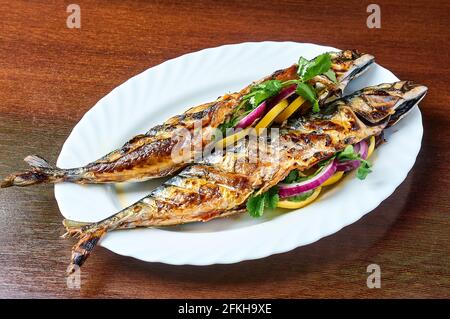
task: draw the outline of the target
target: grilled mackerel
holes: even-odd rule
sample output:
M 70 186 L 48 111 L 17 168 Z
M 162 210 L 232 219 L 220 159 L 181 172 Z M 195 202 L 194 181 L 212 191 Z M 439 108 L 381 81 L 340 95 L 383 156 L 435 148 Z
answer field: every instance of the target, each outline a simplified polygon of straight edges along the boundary
M 11 175 L 5 178 L 0 184 L 1 188 L 13 186 L 26 186 L 35 184 L 46 183 L 72 182 L 77 183 L 105 183 L 131 181 L 139 181 L 171 175 L 184 167 L 194 159 L 195 152 L 188 153 L 186 158 L 178 158 L 175 162 L 171 155 L 175 145 L 192 142 L 180 140 L 188 134 L 178 134 L 187 130 L 192 133 L 194 129 L 201 129 L 201 138 L 196 141 L 201 148 L 210 143 L 215 129 L 221 124 L 228 121 L 237 107 L 253 85 L 265 81 L 274 79 L 283 81 L 297 79 L 297 65 L 292 65 L 291 67 L 277 71 L 265 78 L 248 86 L 239 92 L 222 96 L 218 100 L 191 108 L 183 114 L 172 117 L 162 124 L 154 127 L 146 133 L 134 137 L 120 148 L 85 166 L 71 169 L 62 169 L 51 166 L 47 161 L 36 155 L 27 156 L 24 160 L 32 167 L 28 171 Z M 341 95 L 348 82 L 363 72 L 374 60 L 373 56 L 352 50 L 347 50 L 335 53 L 330 53 L 332 60 L 332 70 L 336 73 L 338 84 L 333 83 L 325 75 L 317 76 L 309 82 L 321 90 L 320 101 L 332 100 Z
M 247 200 L 251 194 L 263 192 L 282 181 L 292 169 L 303 171 L 330 157 L 347 146 L 355 144 L 366 138 L 379 135 L 386 128 L 408 112 L 426 93 L 427 87 L 403 81 L 366 88 L 347 97 L 335 101 L 326 105 L 323 113 L 306 115 L 282 127 L 277 138 L 271 135 L 253 140 L 249 137 L 240 141 L 222 154 L 217 151 L 200 162 L 188 167 L 156 189 L 144 198 L 114 215 L 97 223 L 85 224 L 66 220 L 64 224 L 67 230 L 66 236 L 75 236 L 80 239 L 73 249 L 70 270 L 82 265 L 101 237 L 109 231 L 139 227 L 166 226 L 202 221 L 232 215 L 243 211 Z

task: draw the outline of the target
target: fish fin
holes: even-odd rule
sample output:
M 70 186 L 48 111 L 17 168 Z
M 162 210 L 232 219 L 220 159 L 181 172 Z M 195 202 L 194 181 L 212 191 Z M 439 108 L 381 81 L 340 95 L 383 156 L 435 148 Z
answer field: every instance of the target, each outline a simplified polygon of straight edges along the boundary
M 30 155 L 26 157 L 25 157 L 24 161 L 29 165 L 32 167 L 37 168 L 45 168 L 52 169 L 53 167 L 43 158 L 37 155 Z
M 72 221 L 68 220 L 64 220 L 63 224 L 66 228 L 67 232 L 63 236 L 64 238 L 71 237 L 76 237 L 79 239 L 76 245 L 73 246 L 71 256 L 70 263 L 67 270 L 67 275 L 74 273 L 78 268 L 82 266 L 96 246 L 99 241 L 107 231 L 104 227 L 91 227 L 96 225 L 94 224 L 86 224 Z
M 3 179 L 0 183 L 0 188 L 4 188 L 13 186 L 17 186 L 22 187 L 36 184 L 54 182 L 63 180 L 65 174 L 65 170 L 52 167 L 46 160 L 36 155 L 30 155 L 23 160 L 31 166 L 31 170 L 19 173 L 12 174 Z

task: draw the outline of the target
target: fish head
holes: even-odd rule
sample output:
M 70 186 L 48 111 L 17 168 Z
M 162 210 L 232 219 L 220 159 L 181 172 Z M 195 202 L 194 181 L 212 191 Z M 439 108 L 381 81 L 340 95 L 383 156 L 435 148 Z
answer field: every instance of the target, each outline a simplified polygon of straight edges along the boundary
M 348 83 L 362 74 L 371 66 L 375 59 L 372 55 L 360 52 L 356 50 L 345 50 L 338 52 L 330 52 L 332 63 L 331 68 L 336 75 L 337 82 L 339 83 L 339 89 L 343 92 Z
M 337 52 L 329 52 L 331 59 L 331 69 L 336 76 L 336 83 L 334 82 L 325 75 L 320 75 L 314 78 L 315 82 L 314 84 L 316 92 L 319 92 L 318 100 L 321 105 L 332 102 L 341 97 L 348 83 L 362 74 L 370 67 L 375 60 L 374 56 L 366 53 L 362 53 L 356 50 L 345 50 Z
M 295 131 L 300 134 L 334 132 L 340 132 L 356 138 L 356 133 L 366 136 L 377 135 L 384 129 L 395 124 L 402 118 L 425 96 L 427 89 L 425 86 L 408 81 L 397 81 L 399 82 L 381 84 L 376 86 L 367 87 L 352 94 L 329 103 L 322 107 L 320 113 L 315 113 L 311 112 L 297 118 L 292 118 L 284 125 L 283 129 L 288 130 Z
M 315 82 L 314 84 L 316 92 L 319 92 L 318 97 L 319 103 L 322 105 L 329 103 L 341 97 L 348 83 L 362 74 L 371 66 L 374 61 L 374 56 L 354 50 L 344 50 L 337 52 L 329 52 L 331 59 L 331 70 L 336 74 L 336 83 L 334 82 L 325 75 L 320 75 L 314 78 Z
M 425 95 L 427 91 L 427 87 L 410 81 L 399 81 L 392 83 L 386 83 L 364 88 L 336 102 L 335 104 L 344 104 L 351 108 L 363 122 L 369 125 L 376 125 L 387 120 L 387 127 L 394 125 L 410 111 Z

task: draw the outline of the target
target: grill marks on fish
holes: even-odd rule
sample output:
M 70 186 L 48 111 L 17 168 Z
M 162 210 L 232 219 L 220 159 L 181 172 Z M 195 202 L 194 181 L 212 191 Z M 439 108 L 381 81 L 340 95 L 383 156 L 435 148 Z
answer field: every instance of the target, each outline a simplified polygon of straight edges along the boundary
M 190 210 L 192 214 L 200 216 L 213 210 L 218 212 L 231 209 L 240 204 L 245 200 L 245 193 L 251 191 L 250 177 L 239 174 L 229 174 L 217 168 L 206 165 L 195 165 L 184 171 L 180 176 L 173 178 L 161 186 L 154 190 L 148 200 L 148 202 L 154 200 L 157 205 L 158 210 L 164 214 L 172 214 L 176 211 L 185 210 Z
M 259 145 L 252 143 L 250 138 L 243 139 L 221 156 L 213 154 L 203 162 L 189 167 L 154 190 L 146 197 L 115 215 L 100 222 L 82 227 L 68 228 L 68 235 L 82 235 L 81 244 L 85 243 L 84 236 L 95 235 L 116 229 L 125 229 L 139 227 L 175 225 L 195 221 L 202 221 L 234 214 L 242 211 L 243 206 L 250 195 L 256 192 L 262 192 L 279 183 L 293 169 L 306 170 L 320 161 L 331 156 L 346 146 L 344 141 L 348 134 L 352 134 L 352 138 L 358 141 L 368 136 L 380 133 L 383 127 L 363 127 L 358 131 L 349 131 L 344 128 L 340 131 L 328 130 L 322 133 L 291 130 L 286 131 L 275 146 L 269 144 L 265 147 L 268 155 L 261 160 L 253 161 L 253 155 Z M 78 263 L 76 259 L 89 254 L 80 254 L 80 244 L 74 250 L 73 262 Z M 280 161 L 275 162 L 270 160 L 276 158 L 275 153 L 279 153 Z M 236 153 L 234 149 L 239 149 L 243 152 Z M 344 110 L 340 108 L 335 116 Z
M 150 129 L 147 133 L 138 135 L 131 139 L 120 148 L 83 167 L 70 169 L 61 169 L 53 167 L 39 167 L 33 166 L 29 172 L 10 175 L 1 183 L 1 187 L 18 186 L 25 186 L 43 183 L 70 182 L 79 183 L 104 183 L 130 181 L 138 181 L 170 175 L 180 170 L 194 159 L 198 151 L 210 143 L 215 129 L 221 124 L 231 119 L 235 108 L 242 102 L 242 97 L 250 91 L 251 86 L 265 81 L 274 79 L 282 81 L 297 79 L 297 65 L 295 64 L 285 69 L 278 70 L 269 76 L 253 83 L 239 92 L 225 95 L 212 102 L 193 107 L 182 114 L 174 116 L 165 122 Z M 362 70 L 373 61 L 373 56 L 349 50 L 336 53 L 332 53 L 332 67 L 337 73 L 337 79 L 341 82 L 338 86 L 325 76 L 318 76 L 309 82 L 321 91 L 319 98 L 321 103 L 340 94 L 348 82 L 358 74 L 352 71 Z M 196 141 L 181 140 L 191 146 L 195 145 L 196 150 L 187 153 L 185 157 L 174 160 L 172 156 L 172 151 L 183 137 L 187 139 L 188 131 L 192 137 L 197 126 L 203 130 L 199 137 L 194 137 Z
M 67 231 L 66 236 L 76 236 L 80 238 L 72 251 L 71 266 L 69 272 L 84 263 L 95 245 L 104 234 L 112 230 L 154 226 L 167 226 L 228 216 L 241 212 L 249 196 L 266 191 L 283 180 L 292 169 L 307 170 L 319 162 L 332 156 L 337 152 L 370 136 L 380 136 L 388 122 L 385 118 L 379 123 L 365 124 L 361 119 L 364 115 L 367 122 L 372 118 L 370 113 L 357 112 L 361 110 L 360 97 L 366 94 L 370 95 L 379 90 L 378 96 L 400 96 L 403 102 L 393 105 L 390 99 L 385 99 L 385 109 L 391 114 L 396 108 L 413 103 L 425 94 L 426 87 L 403 82 L 399 82 L 388 85 L 383 85 L 362 90 L 348 98 L 344 98 L 327 106 L 325 114 L 310 114 L 290 123 L 281 129 L 281 134 L 278 143 L 267 143 L 263 144 L 265 157 L 255 157 L 261 147 L 249 136 L 226 150 L 225 154 L 213 153 L 201 162 L 185 168 L 181 173 L 154 190 L 151 194 L 116 214 L 99 222 L 82 226 L 78 222 L 64 221 Z M 372 99 L 373 105 L 366 99 L 366 107 L 376 113 L 379 107 L 378 99 Z M 274 141 L 267 137 L 265 141 Z
M 277 183 L 294 167 L 301 170 L 306 170 L 318 162 L 342 149 L 346 146 L 344 141 L 350 133 L 353 139 L 358 141 L 371 135 L 380 133 L 383 127 L 365 127 L 361 124 L 361 129 L 357 131 L 349 131 L 344 127 L 339 131 L 327 130 L 322 133 L 309 132 L 307 133 L 294 130 L 287 131 L 281 136 L 280 143 L 275 146 L 267 145 L 268 156 L 261 160 L 254 161 L 248 157 L 256 151 L 258 145 L 251 142 L 249 138 L 241 140 L 221 156 L 213 154 L 202 162 L 187 168 L 154 190 L 150 195 L 123 211 L 135 215 L 135 205 L 141 207 L 138 214 L 144 219 L 145 224 L 149 226 L 148 217 L 153 221 L 153 226 L 159 226 L 157 217 L 165 216 L 164 220 L 167 222 L 168 218 L 173 216 L 178 220 L 190 220 L 195 216 L 199 216 L 212 210 L 219 211 L 231 209 L 244 203 L 247 197 L 254 191 L 264 187 L 268 184 Z M 273 159 L 276 153 L 280 153 L 280 163 L 274 162 L 267 159 Z M 335 116 L 340 117 L 339 112 L 348 112 L 341 107 Z M 353 114 L 354 120 L 358 121 L 357 116 Z M 134 226 L 138 224 L 133 218 Z M 241 149 L 240 153 L 234 150 Z M 186 218 L 180 217 L 187 214 Z
M 32 166 L 31 171 L 10 175 L 1 183 L 1 187 L 22 186 L 44 183 L 69 182 L 82 183 L 102 183 L 143 180 L 170 175 L 184 167 L 194 158 L 196 152 L 190 152 L 189 157 L 180 160 L 185 163 L 174 162 L 172 158 L 172 150 L 182 137 L 186 137 L 186 130 L 192 135 L 195 127 L 203 128 L 199 141 L 202 147 L 211 141 L 212 131 L 222 123 L 229 119 L 233 111 L 239 104 L 243 96 L 249 92 L 251 85 L 247 87 L 237 93 L 227 94 L 212 102 L 203 104 L 192 108 L 180 115 L 173 116 L 164 123 L 151 128 L 147 133 L 138 135 L 131 139 L 120 148 L 83 167 L 70 169 L 64 169 Z M 271 79 L 277 79 L 283 81 L 297 78 L 296 71 L 296 64 L 286 69 L 277 71 L 271 75 L 252 84 L 259 83 Z M 45 161 L 37 156 L 40 160 Z
M 380 84 L 376 86 L 368 87 L 360 91 L 354 93 L 336 103 L 352 105 L 352 109 L 365 121 L 369 123 L 377 123 L 388 118 L 396 113 L 407 112 L 422 98 L 427 90 L 427 88 L 423 86 L 415 84 L 409 81 L 398 81 L 400 82 Z
M 123 148 L 108 155 L 98 162 L 107 165 L 96 166 L 97 162 L 88 166 L 90 171 L 96 171 L 95 178 L 100 179 L 103 172 L 119 172 L 136 167 L 147 167 L 148 172 L 145 177 L 158 177 L 163 176 L 158 171 L 158 165 L 165 161 L 172 162 L 171 154 L 174 146 L 179 142 L 177 131 L 181 133 L 183 129 L 193 132 L 195 126 L 197 125 L 203 129 L 208 128 L 216 128 L 222 123 L 227 120 L 236 106 L 240 103 L 243 96 L 249 92 L 250 85 L 238 93 L 228 94 L 220 98 L 215 102 L 207 103 L 194 107 L 182 114 L 172 117 L 163 124 L 151 129 L 145 134 L 138 137 L 125 144 Z M 262 82 L 271 79 L 275 79 L 283 81 L 296 78 L 296 66 L 294 65 L 286 69 L 276 71 L 272 75 L 254 83 Z M 201 141 L 203 146 L 210 142 L 210 134 L 203 132 Z

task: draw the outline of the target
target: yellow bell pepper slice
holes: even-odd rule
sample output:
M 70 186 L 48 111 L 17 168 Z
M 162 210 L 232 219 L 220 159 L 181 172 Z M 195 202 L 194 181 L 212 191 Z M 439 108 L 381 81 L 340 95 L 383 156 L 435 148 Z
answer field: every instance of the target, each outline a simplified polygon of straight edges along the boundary
M 312 195 L 305 200 L 303 201 L 298 202 L 286 200 L 280 200 L 277 205 L 277 207 L 289 209 L 296 209 L 304 207 L 311 203 L 317 198 L 320 193 L 321 189 L 321 187 L 317 187 L 314 191 Z
M 344 171 L 339 171 L 334 174 L 321 185 L 322 186 L 328 186 L 334 184 L 340 180 L 343 176 L 344 175 Z
M 284 99 L 277 104 L 259 121 L 255 127 L 256 130 L 259 134 L 259 129 L 266 128 L 270 126 L 270 125 L 278 115 L 286 109 L 289 105 L 287 99 Z
M 375 138 L 376 137 L 372 136 L 370 138 L 368 150 L 367 158 L 369 158 L 373 152 L 375 148 Z
M 305 101 L 306 100 L 302 97 L 300 96 L 290 103 L 288 107 L 281 112 L 275 119 L 274 122 L 280 124 L 289 118 Z
M 250 127 L 247 128 L 242 130 L 236 133 L 226 137 L 223 139 L 218 141 L 215 146 L 217 148 L 225 148 L 235 143 L 239 140 L 245 137 L 249 133 L 252 128 Z
M 270 110 L 257 124 L 254 128 L 258 134 L 263 131 L 262 129 L 269 127 L 277 116 L 285 109 L 289 106 L 287 99 L 283 99 Z M 216 147 L 221 147 L 223 148 L 233 144 L 244 137 L 249 134 L 249 132 L 253 128 L 249 127 L 229 136 L 217 142 Z

